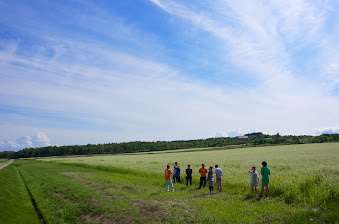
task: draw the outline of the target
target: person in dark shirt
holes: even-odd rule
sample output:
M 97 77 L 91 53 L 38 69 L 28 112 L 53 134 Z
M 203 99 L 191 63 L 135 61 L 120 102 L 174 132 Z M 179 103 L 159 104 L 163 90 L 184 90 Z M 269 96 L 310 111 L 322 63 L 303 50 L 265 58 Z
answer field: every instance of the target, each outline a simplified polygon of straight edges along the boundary
M 175 162 L 175 164 L 173 168 L 174 168 L 173 171 L 173 183 L 176 183 L 176 167 L 178 166 L 178 162 Z
M 181 170 L 178 164 L 174 169 L 175 169 L 175 176 L 176 182 L 180 183 L 180 178 L 181 174 L 180 176 L 180 170 Z
M 207 181 L 208 181 L 209 185 L 210 194 L 214 193 L 213 192 L 214 181 L 213 174 L 213 167 L 211 166 L 210 165 L 209 169 Z
M 190 165 L 188 165 L 188 168 L 186 170 L 186 186 L 188 186 L 188 183 L 189 181 L 191 186 L 192 184 L 192 168 L 191 170 Z

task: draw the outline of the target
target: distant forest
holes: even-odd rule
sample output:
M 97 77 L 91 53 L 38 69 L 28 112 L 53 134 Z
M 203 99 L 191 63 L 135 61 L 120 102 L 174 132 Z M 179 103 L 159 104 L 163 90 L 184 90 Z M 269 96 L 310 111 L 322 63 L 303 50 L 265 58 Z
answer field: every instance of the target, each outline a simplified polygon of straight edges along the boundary
M 138 152 L 159 151 L 194 148 L 217 147 L 232 145 L 239 145 L 254 146 L 280 144 L 299 144 L 312 143 L 335 142 L 339 142 L 339 134 L 323 134 L 319 136 L 306 136 L 308 135 L 296 136 L 291 135 L 281 136 L 279 133 L 275 135 L 269 135 L 259 132 L 247 134 L 244 136 L 248 136 L 248 141 L 238 141 L 238 137 L 229 137 L 213 138 L 193 140 L 171 141 L 143 142 L 138 141 L 134 142 L 121 143 L 93 144 L 66 146 L 49 146 L 37 148 L 26 148 L 17 152 L 11 151 L 6 151 L 0 152 L 0 158 L 25 158 L 38 157 L 57 156 L 78 155 L 101 154 L 113 154 Z

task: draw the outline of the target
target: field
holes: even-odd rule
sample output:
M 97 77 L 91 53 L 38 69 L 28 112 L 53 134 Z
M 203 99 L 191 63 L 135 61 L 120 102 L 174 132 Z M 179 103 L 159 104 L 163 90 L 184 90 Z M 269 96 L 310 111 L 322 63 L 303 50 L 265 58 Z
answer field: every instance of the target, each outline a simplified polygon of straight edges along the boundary
M 4 163 L 8 161 L 8 159 L 0 159 L 0 163 Z
M 318 144 L 275 146 L 229 149 L 225 148 L 203 149 L 127 154 L 53 158 L 45 158 L 26 160 L 18 160 L 9 166 L 0 171 L 0 175 L 4 175 L 11 168 L 20 172 L 35 202 L 40 219 L 48 223 L 188 223 L 260 223 L 264 222 L 273 223 L 298 223 L 302 222 L 319 223 L 327 222 L 332 223 L 339 223 L 339 143 L 324 143 Z M 267 161 L 271 171 L 271 197 L 260 199 L 250 193 L 248 170 L 254 165 L 260 169 L 262 160 Z M 223 192 L 209 195 L 207 187 L 197 191 L 199 175 L 198 170 L 202 162 L 207 166 L 218 164 L 223 170 Z M 193 185 L 187 188 L 184 184 L 174 184 L 175 192 L 165 192 L 164 170 L 167 164 L 173 165 L 177 160 L 183 172 L 189 163 L 193 170 Z M 4 223 L 2 219 L 0 215 L 0 223 Z

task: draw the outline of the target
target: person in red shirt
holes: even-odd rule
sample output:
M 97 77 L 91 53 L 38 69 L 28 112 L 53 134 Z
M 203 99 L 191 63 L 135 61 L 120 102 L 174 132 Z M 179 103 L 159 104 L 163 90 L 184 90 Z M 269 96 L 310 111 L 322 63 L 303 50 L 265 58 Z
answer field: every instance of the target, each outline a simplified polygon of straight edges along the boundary
M 167 169 L 165 169 L 165 173 L 166 187 L 166 191 L 169 191 L 169 186 L 171 187 L 171 191 L 174 192 L 174 189 L 173 184 L 171 179 L 172 171 L 170 169 L 170 165 L 167 165 Z
M 207 168 L 204 167 L 204 163 L 203 162 L 201 169 L 200 167 L 199 172 L 201 175 L 200 180 L 200 184 L 198 190 L 201 189 L 202 185 L 203 185 L 204 188 L 206 185 L 206 175 L 208 171 Z

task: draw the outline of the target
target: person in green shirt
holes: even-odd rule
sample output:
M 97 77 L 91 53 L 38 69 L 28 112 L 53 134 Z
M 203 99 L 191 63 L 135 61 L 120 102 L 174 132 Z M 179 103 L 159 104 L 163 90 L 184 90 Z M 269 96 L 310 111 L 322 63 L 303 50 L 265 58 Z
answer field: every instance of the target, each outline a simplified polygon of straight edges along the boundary
M 265 161 L 262 162 L 263 167 L 261 168 L 262 182 L 261 193 L 259 197 L 262 197 L 264 192 L 264 188 L 266 187 L 266 197 L 268 196 L 269 192 L 269 181 L 270 169 L 267 165 L 267 162 Z

